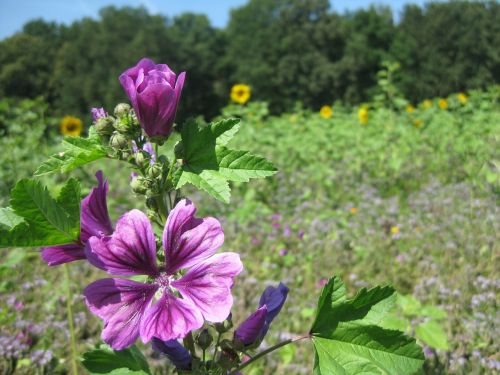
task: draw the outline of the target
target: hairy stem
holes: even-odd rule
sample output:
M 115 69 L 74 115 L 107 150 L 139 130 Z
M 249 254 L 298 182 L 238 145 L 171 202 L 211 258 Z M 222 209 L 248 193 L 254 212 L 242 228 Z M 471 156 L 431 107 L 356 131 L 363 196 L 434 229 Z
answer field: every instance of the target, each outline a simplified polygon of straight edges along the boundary
M 78 375 L 77 355 L 75 337 L 75 332 L 73 319 L 72 300 L 72 293 L 70 285 L 71 281 L 70 279 L 69 268 L 68 264 L 64 264 L 64 270 L 66 281 L 66 302 L 67 316 L 69 329 L 70 339 L 71 357 L 71 361 L 72 371 L 73 375 Z
M 251 358 L 247 361 L 243 363 L 238 367 L 229 373 L 229 375 L 234 375 L 252 363 L 272 352 L 278 349 L 291 343 L 292 343 L 311 337 L 309 336 L 311 335 L 307 334 L 306 335 L 295 337 L 296 338 L 286 340 L 275 345 L 257 354 Z

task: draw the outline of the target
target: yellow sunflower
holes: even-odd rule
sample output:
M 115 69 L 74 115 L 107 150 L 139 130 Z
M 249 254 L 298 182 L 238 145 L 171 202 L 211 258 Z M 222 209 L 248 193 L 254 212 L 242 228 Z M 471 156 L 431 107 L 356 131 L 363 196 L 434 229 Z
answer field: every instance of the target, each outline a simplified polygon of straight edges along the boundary
M 425 99 L 421 104 L 421 105 L 424 109 L 428 109 L 432 107 L 432 101 L 429 99 Z
M 322 117 L 326 119 L 331 118 L 333 114 L 333 110 L 332 110 L 331 106 L 330 106 L 324 105 L 326 106 L 322 106 L 319 112 L 321 117 Z
M 368 122 L 368 108 L 364 106 L 362 107 L 360 107 L 358 111 L 358 117 L 359 121 L 362 125 L 366 125 Z
M 462 104 L 466 104 L 468 100 L 468 98 L 466 94 L 462 92 L 461 92 L 457 94 L 457 97 L 460 103 Z
M 448 108 L 448 101 L 445 99 L 441 99 L 438 101 L 438 105 L 440 109 L 445 110 Z
M 239 104 L 244 104 L 249 100 L 251 95 L 251 91 L 250 86 L 249 86 L 245 84 L 237 84 L 232 87 L 230 95 L 231 96 L 231 100 Z
M 415 108 L 412 104 L 408 104 L 406 107 L 406 111 L 407 113 L 411 113 L 414 112 Z
M 60 127 L 60 133 L 66 136 L 78 136 L 81 134 L 82 130 L 82 122 L 79 118 L 72 116 L 66 116 L 61 120 Z

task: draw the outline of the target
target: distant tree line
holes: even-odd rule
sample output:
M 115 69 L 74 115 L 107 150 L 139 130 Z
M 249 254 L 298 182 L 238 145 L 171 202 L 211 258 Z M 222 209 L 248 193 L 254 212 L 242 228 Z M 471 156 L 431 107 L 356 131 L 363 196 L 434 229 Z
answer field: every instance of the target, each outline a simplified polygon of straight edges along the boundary
M 405 7 L 397 24 L 389 7 L 377 7 L 341 14 L 330 11 L 329 0 L 250 0 L 247 4 L 231 12 L 229 24 L 224 30 L 213 27 L 206 16 L 188 13 L 172 18 L 150 14 L 143 8 L 102 8 L 99 19 L 84 18 L 67 26 L 41 20 L 31 21 L 24 25 L 22 31 L 0 42 L 0 96 L 17 97 L 44 96 L 55 113 L 88 114 L 89 107 L 105 105 L 110 111 L 113 103 L 126 98 L 117 80 L 119 74 L 144 56 L 167 63 L 176 71 L 186 70 L 188 74 L 182 101 L 181 114 L 196 113 L 211 118 L 228 102 L 230 87 L 237 82 L 251 85 L 253 99 L 267 100 L 274 112 L 289 110 L 298 101 L 314 109 L 338 99 L 353 105 L 368 99 L 375 89 L 376 75 L 383 61 L 398 61 L 402 65 L 395 82 L 409 100 L 416 102 L 426 98 L 474 88 L 480 88 L 500 82 L 500 3 L 457 1 L 446 3 L 430 3 L 422 7 L 411 5 Z

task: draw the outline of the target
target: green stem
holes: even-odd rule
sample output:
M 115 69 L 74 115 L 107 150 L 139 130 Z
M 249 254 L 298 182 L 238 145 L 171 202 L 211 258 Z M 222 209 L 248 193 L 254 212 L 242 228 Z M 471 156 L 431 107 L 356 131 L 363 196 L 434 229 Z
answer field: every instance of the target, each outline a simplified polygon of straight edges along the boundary
M 214 351 L 213 354 L 211 367 L 212 367 L 216 360 L 216 357 L 218 349 L 220 342 L 221 337 L 221 333 L 218 333 L 217 339 L 214 347 Z
M 303 339 L 309 338 L 310 336 L 308 333 L 307 335 L 299 336 L 295 338 L 286 340 L 275 345 L 257 354 L 253 357 L 251 358 L 247 361 L 243 363 L 238 367 L 229 373 L 229 375 L 234 375 L 252 363 L 272 352 L 278 349 L 291 343 L 299 341 Z
M 73 318 L 72 302 L 72 293 L 70 285 L 71 280 L 70 279 L 69 268 L 68 264 L 64 264 L 64 269 L 66 281 L 66 300 L 67 316 L 69 328 L 70 338 L 71 358 L 71 362 L 73 375 L 78 375 L 77 356 L 76 346 L 75 339 L 75 334 Z

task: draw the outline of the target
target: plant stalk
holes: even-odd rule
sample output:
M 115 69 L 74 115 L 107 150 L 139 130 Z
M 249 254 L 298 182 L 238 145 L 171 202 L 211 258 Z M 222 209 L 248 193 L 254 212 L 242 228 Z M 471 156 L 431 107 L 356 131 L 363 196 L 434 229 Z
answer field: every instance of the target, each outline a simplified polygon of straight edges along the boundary
M 70 279 L 69 268 L 68 264 L 64 264 L 64 270 L 66 281 L 66 303 L 67 315 L 69 330 L 70 338 L 71 360 L 72 371 L 73 375 L 78 375 L 77 354 L 76 348 L 75 333 L 73 318 L 72 301 L 72 293 L 70 285 Z
M 292 339 L 289 339 L 279 343 L 257 354 L 251 358 L 247 361 L 243 363 L 238 367 L 230 372 L 229 375 L 235 375 L 244 368 L 246 367 L 257 360 L 278 349 L 291 343 L 293 343 L 310 337 L 309 333 L 308 335 L 299 336 Z

